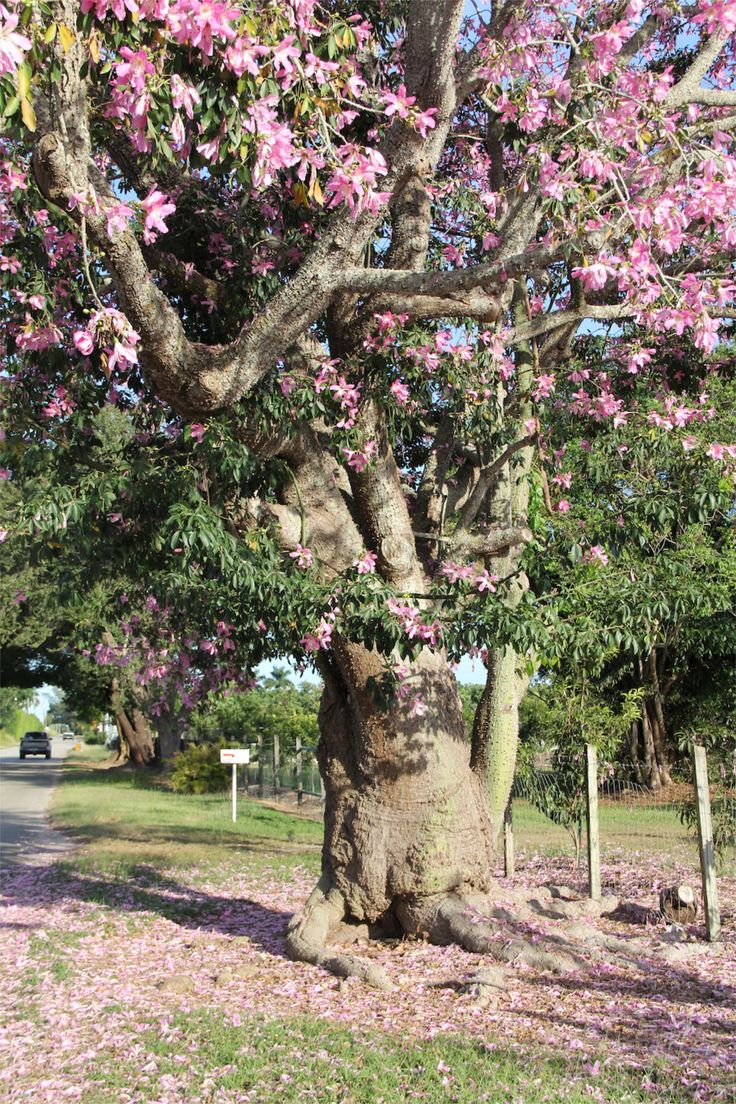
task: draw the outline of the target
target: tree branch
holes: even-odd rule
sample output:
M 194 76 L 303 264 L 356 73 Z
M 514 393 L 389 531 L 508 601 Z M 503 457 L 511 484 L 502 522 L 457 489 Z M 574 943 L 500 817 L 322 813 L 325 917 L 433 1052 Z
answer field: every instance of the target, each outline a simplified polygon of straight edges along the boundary
M 495 477 L 516 453 L 532 444 L 536 438 L 536 434 L 531 434 L 509 444 L 497 458 L 489 465 L 481 469 L 479 479 L 473 491 L 461 511 L 458 523 L 458 532 L 468 530 L 475 520 L 492 485 Z
M 664 105 L 670 109 L 693 103 L 716 106 L 736 106 L 736 91 L 727 91 L 700 87 L 701 83 L 706 77 L 729 38 L 729 33 L 719 30 L 710 36 L 683 77 L 670 90 Z

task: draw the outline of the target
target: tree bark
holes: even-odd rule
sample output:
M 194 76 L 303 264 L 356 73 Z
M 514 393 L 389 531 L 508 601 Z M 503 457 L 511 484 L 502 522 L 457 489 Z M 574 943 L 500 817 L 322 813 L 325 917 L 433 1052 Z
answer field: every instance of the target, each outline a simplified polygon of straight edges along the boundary
M 518 738 L 519 718 L 518 714 L 519 702 L 516 670 L 518 657 L 512 648 L 497 649 L 489 654 L 487 682 L 475 716 L 471 745 L 471 766 L 486 783 L 489 813 L 493 824 L 500 830 L 514 779 Z
M 653 789 L 660 789 L 661 782 L 654 744 L 653 736 L 648 709 L 645 702 L 642 709 L 642 727 L 644 742 L 644 753 L 643 774 L 646 785 Z
M 139 708 L 128 709 L 124 704 L 117 679 L 113 679 L 110 688 L 110 699 L 111 711 L 115 719 L 120 741 L 119 756 L 137 766 L 146 766 L 152 763 L 155 757 L 155 750 L 153 736 L 149 723 Z
M 156 725 L 158 744 L 157 751 L 159 760 L 163 762 L 170 761 L 179 750 L 180 736 L 177 719 L 169 713 L 158 718 Z
M 653 692 L 648 704 L 655 753 L 660 774 L 661 785 L 672 785 L 671 765 L 667 743 L 666 723 L 664 713 L 664 701 L 657 660 L 657 652 L 653 651 L 649 657 L 649 669 Z M 663 666 L 665 660 L 663 652 Z
M 492 823 L 484 781 L 472 770 L 456 683 L 443 657 L 424 651 L 412 666 L 412 689 L 420 690 L 427 708 L 426 716 L 411 718 L 405 703 L 382 713 L 372 699 L 369 680 L 382 674 L 381 657 L 361 646 L 337 642 L 332 661 L 322 661 L 325 688 L 320 711 L 319 759 L 325 787 L 325 838 L 322 863 L 324 883 L 340 894 L 347 918 L 369 922 L 398 920 L 404 929 L 422 927 L 422 902 L 430 904 L 441 894 L 488 889 L 495 856 L 497 827 Z

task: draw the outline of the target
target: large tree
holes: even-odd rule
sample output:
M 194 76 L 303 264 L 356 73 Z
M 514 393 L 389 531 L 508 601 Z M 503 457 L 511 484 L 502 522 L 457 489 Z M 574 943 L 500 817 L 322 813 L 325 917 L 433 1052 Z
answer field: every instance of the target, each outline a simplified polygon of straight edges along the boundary
M 189 509 L 172 512 L 169 533 L 183 572 L 224 592 L 229 620 L 274 654 L 290 645 L 315 661 L 324 680 L 319 751 L 327 800 L 322 880 L 290 931 L 291 953 L 346 973 L 367 971 L 324 950 L 329 928 L 345 916 L 539 961 L 539 951 L 467 922 L 465 909 L 489 888 L 499 827 L 513 772 L 518 702 L 530 670 L 517 657 L 561 634 L 541 618 L 522 569 L 544 445 L 535 411 L 567 371 L 579 377 L 571 408 L 582 421 L 636 418 L 627 384 L 633 373 L 647 377 L 664 420 L 677 394 L 677 433 L 707 414 L 700 373 L 669 373 L 660 366 L 661 349 L 684 332 L 709 356 L 718 346 L 720 323 L 733 315 L 734 106 L 732 0 L 658 5 L 581 0 L 566 6 L 520 0 L 475 6 L 466 18 L 464 0 L 246 3 L 187 0 L 53 0 L 0 10 L 5 126 L 3 307 L 9 339 L 9 473 L 31 446 L 59 462 L 65 446 L 80 448 L 93 407 L 118 406 L 140 434 L 168 435 L 200 450 L 190 467 Z M 488 680 L 468 742 L 450 659 L 487 645 Z M 605 327 L 607 352 L 595 373 L 579 367 L 573 353 L 580 327 Z M 74 524 L 84 505 L 73 494 L 31 518 L 38 530 Z M 712 461 L 733 476 L 734 446 L 713 440 Z M 125 523 L 125 498 L 100 507 L 101 520 Z M 591 544 L 583 555 L 600 563 L 602 550 Z

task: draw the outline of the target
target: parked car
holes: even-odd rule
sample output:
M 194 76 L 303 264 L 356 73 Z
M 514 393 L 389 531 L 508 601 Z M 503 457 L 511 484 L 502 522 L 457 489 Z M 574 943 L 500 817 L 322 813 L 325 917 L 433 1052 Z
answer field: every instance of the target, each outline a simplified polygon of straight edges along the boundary
M 61 734 L 61 740 L 66 741 L 70 740 L 72 741 L 76 740 L 76 735 L 70 731 L 66 731 Z
M 44 755 L 48 760 L 51 756 L 51 742 L 49 736 L 44 731 L 28 731 L 22 737 L 20 742 L 19 753 L 20 758 L 23 759 L 28 755 Z

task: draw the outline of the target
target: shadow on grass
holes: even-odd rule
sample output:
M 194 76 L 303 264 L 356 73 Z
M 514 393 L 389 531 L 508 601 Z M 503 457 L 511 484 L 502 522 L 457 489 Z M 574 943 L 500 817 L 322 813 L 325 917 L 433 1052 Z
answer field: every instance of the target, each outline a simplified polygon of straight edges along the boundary
M 198 890 L 143 864 L 126 868 L 124 879 L 79 873 L 69 864 L 60 862 L 46 868 L 18 865 L 9 868 L 5 873 L 3 895 L 6 905 L 31 905 L 52 907 L 75 901 L 100 904 L 123 913 L 153 913 L 183 928 L 244 937 L 275 956 L 284 956 L 283 936 L 290 913 L 270 908 L 248 898 L 236 899 Z

